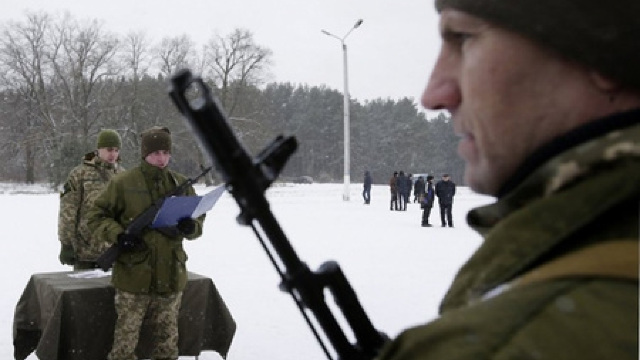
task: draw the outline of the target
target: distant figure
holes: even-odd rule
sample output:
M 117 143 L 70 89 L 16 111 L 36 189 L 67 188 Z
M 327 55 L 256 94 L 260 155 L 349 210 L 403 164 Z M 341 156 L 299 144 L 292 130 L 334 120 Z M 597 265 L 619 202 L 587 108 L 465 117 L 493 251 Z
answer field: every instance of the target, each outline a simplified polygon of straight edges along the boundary
M 84 155 L 82 163 L 71 170 L 60 195 L 60 203 L 58 225 L 58 237 L 61 244 L 61 251 L 59 255 L 60 262 L 64 265 L 72 265 L 75 270 L 91 269 L 96 268 L 96 258 L 107 249 L 93 239 L 92 233 L 87 226 L 86 212 L 92 205 L 95 199 L 113 176 L 123 170 L 119 163 L 120 158 L 121 138 L 117 132 L 106 128 L 98 134 L 95 150 Z
M 415 203 L 416 202 L 421 203 L 425 193 L 425 181 L 423 177 L 419 176 L 414 185 L 414 198 L 413 202 Z
M 456 189 L 456 185 L 450 179 L 449 174 L 444 174 L 441 180 L 436 184 L 435 189 L 436 197 L 437 195 L 440 208 L 442 227 L 448 226 L 453 228 L 452 214 L 452 210 L 453 198 L 455 194 Z
M 426 193 L 421 200 L 420 204 L 423 211 L 422 217 L 422 221 L 421 225 L 424 227 L 429 227 L 433 226 L 429 223 L 429 218 L 431 210 L 433 206 L 434 198 L 434 191 L 432 183 L 434 177 L 428 174 L 426 185 Z M 423 181 L 423 189 L 425 185 Z
M 411 194 L 414 186 L 413 175 L 409 173 L 407 176 L 407 181 L 406 179 L 407 185 L 407 198 L 405 202 L 408 203 L 410 198 L 411 198 Z
M 404 171 L 400 171 L 397 180 L 397 188 L 399 204 L 399 210 L 406 211 L 406 203 L 408 199 L 408 187 L 407 178 L 404 173 Z
M 390 180 L 389 182 L 390 188 L 390 193 L 391 197 L 390 208 L 391 211 L 395 210 L 399 210 L 398 203 L 398 190 L 397 186 L 398 172 L 394 171 L 393 175 Z
M 363 191 L 362 195 L 364 199 L 364 204 L 370 204 L 370 195 L 372 183 L 372 178 L 369 171 L 365 171 L 363 185 Z

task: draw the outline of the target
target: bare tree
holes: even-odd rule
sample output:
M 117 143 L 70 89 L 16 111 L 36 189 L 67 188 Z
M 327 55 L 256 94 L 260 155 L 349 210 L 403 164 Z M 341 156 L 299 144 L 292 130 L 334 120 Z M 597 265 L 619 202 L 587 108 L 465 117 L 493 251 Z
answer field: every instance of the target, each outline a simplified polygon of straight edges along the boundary
M 219 89 L 219 98 L 229 114 L 233 114 L 236 107 L 243 99 L 243 92 L 249 86 L 258 86 L 267 75 L 268 68 L 271 63 L 272 51 L 256 44 L 250 31 L 242 29 L 237 29 L 225 37 L 216 35 L 206 43 L 204 50 L 203 76 L 210 77 L 215 87 Z
M 127 34 L 123 43 L 121 61 L 124 67 L 124 75 L 128 78 L 135 80 L 139 80 L 143 76 L 148 75 L 148 72 L 152 65 L 153 57 L 150 48 L 150 44 L 146 34 L 140 31 L 138 32 L 131 32 Z
M 120 72 L 116 58 L 119 48 L 119 41 L 116 36 L 103 30 L 102 25 L 95 20 L 81 22 L 66 14 L 57 25 L 54 32 L 54 51 L 50 55 L 50 59 L 54 66 L 55 76 L 53 83 L 53 89 L 60 97 L 71 132 L 88 139 L 91 134 L 100 131 L 99 119 L 105 106 L 117 90 L 116 80 Z
M 187 35 L 164 39 L 156 46 L 151 45 L 143 33 L 131 33 L 122 39 L 103 29 L 101 23 L 95 20 L 78 20 L 67 14 L 57 17 L 42 13 L 27 13 L 24 20 L 0 25 L 0 151 L 12 165 L 1 172 L 4 178 L 21 170 L 27 183 L 46 179 L 55 185 L 63 180 L 71 167 L 76 165 L 83 153 L 93 148 L 91 140 L 102 127 L 114 128 L 123 135 L 123 149 L 137 151 L 139 147 L 139 132 L 150 125 L 163 124 L 171 127 L 176 139 L 175 150 L 187 155 L 180 166 L 190 168 L 206 164 L 177 112 L 168 99 L 162 82 L 180 68 L 189 67 L 201 74 L 208 83 L 219 90 L 218 94 L 232 118 L 241 135 L 254 138 L 254 133 L 265 133 L 258 113 L 260 92 L 258 87 L 266 78 L 272 51 L 256 45 L 251 34 L 244 30 L 236 30 L 226 37 L 214 37 L 198 51 Z M 151 71 L 159 76 L 150 76 Z
M 179 69 L 193 65 L 196 60 L 195 44 L 188 35 L 182 35 L 180 36 L 163 38 L 155 51 L 160 63 L 160 70 L 163 75 L 168 78 Z
M 29 184 L 35 181 L 36 173 L 36 154 L 51 145 L 50 134 L 55 134 L 57 122 L 50 91 L 47 87 L 54 75 L 51 61 L 49 41 L 46 35 L 50 33 L 52 26 L 52 20 L 48 15 L 41 13 L 27 13 L 25 22 L 9 22 L 2 30 L 2 36 L 0 40 L 0 82 L 3 89 L 9 89 L 13 90 L 3 110 L 8 111 L 3 118 L 6 122 L 5 131 L 18 136 L 10 136 L 10 142 L 4 144 L 18 149 L 17 153 L 24 154 L 25 180 Z
M 123 67 L 124 80 L 126 84 L 124 89 L 120 93 L 119 100 L 114 108 L 114 112 L 116 116 L 111 122 L 119 125 L 119 128 L 123 134 L 123 140 L 126 144 L 125 147 L 132 149 L 138 148 L 139 144 L 138 140 L 138 136 L 146 125 L 145 119 L 147 118 L 146 109 L 149 105 L 145 100 L 145 89 L 142 87 L 144 79 L 148 79 L 149 73 L 154 61 L 151 45 L 145 33 L 141 32 L 129 32 L 123 41 L 120 61 Z

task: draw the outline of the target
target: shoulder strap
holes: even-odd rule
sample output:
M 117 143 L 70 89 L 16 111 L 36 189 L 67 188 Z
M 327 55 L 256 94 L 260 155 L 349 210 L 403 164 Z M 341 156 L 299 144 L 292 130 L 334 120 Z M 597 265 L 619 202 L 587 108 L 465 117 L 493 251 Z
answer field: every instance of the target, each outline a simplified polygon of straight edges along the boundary
M 561 278 L 574 277 L 602 277 L 617 278 L 638 281 L 639 275 L 639 253 L 638 240 L 630 239 L 620 239 L 591 245 L 560 257 L 542 265 L 524 274 L 513 282 L 514 286 Z

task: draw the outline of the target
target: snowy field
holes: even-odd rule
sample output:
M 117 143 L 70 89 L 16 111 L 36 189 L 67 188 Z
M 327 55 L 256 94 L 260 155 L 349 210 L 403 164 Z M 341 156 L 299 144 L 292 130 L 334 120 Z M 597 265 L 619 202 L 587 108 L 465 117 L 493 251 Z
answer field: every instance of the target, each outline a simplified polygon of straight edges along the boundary
M 458 187 L 453 206 L 454 228 L 441 228 L 437 205 L 433 209 L 430 220 L 436 227 L 422 229 L 420 205 L 411 203 L 405 212 L 389 211 L 388 186 L 373 186 L 371 205 L 362 205 L 361 184 L 351 184 L 351 201 L 342 201 L 343 184 L 320 184 L 304 185 L 278 184 L 267 191 L 272 210 L 301 259 L 314 269 L 327 260 L 338 261 L 375 326 L 392 337 L 407 327 L 427 322 L 436 316 L 438 304 L 457 270 L 480 244 L 480 237 L 467 226 L 463 219 L 470 208 L 492 202 L 491 198 L 478 195 L 463 187 Z M 282 360 L 320 360 L 326 358 L 289 295 L 278 290 L 279 278 L 251 229 L 237 224 L 235 219 L 240 211 L 231 196 L 225 193 L 206 219 L 203 237 L 185 244 L 189 270 L 212 278 L 237 323 L 237 331 L 227 358 L 231 360 L 277 359 Z M 57 236 L 58 195 L 40 186 L 23 186 L 0 184 L 0 209 L 5 237 L 0 255 L 0 270 L 4 277 L 0 319 L 5 336 L 0 336 L 0 359 L 13 359 L 12 324 L 15 306 L 31 274 L 71 270 L 58 262 L 59 244 Z M 215 352 L 201 354 L 200 359 L 221 359 Z M 207 189 L 199 186 L 198 193 L 204 193 Z M 28 359 L 35 360 L 33 353 Z

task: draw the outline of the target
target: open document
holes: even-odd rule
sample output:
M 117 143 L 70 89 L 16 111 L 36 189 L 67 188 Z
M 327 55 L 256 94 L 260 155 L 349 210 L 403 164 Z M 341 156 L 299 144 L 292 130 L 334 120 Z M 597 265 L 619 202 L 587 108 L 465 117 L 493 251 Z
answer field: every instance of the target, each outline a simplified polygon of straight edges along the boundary
M 220 185 L 205 195 L 203 196 L 176 196 L 165 199 L 150 228 L 158 228 L 162 227 L 175 226 L 180 219 L 187 217 L 192 218 L 196 218 L 212 209 L 213 207 L 225 190 L 224 185 Z

